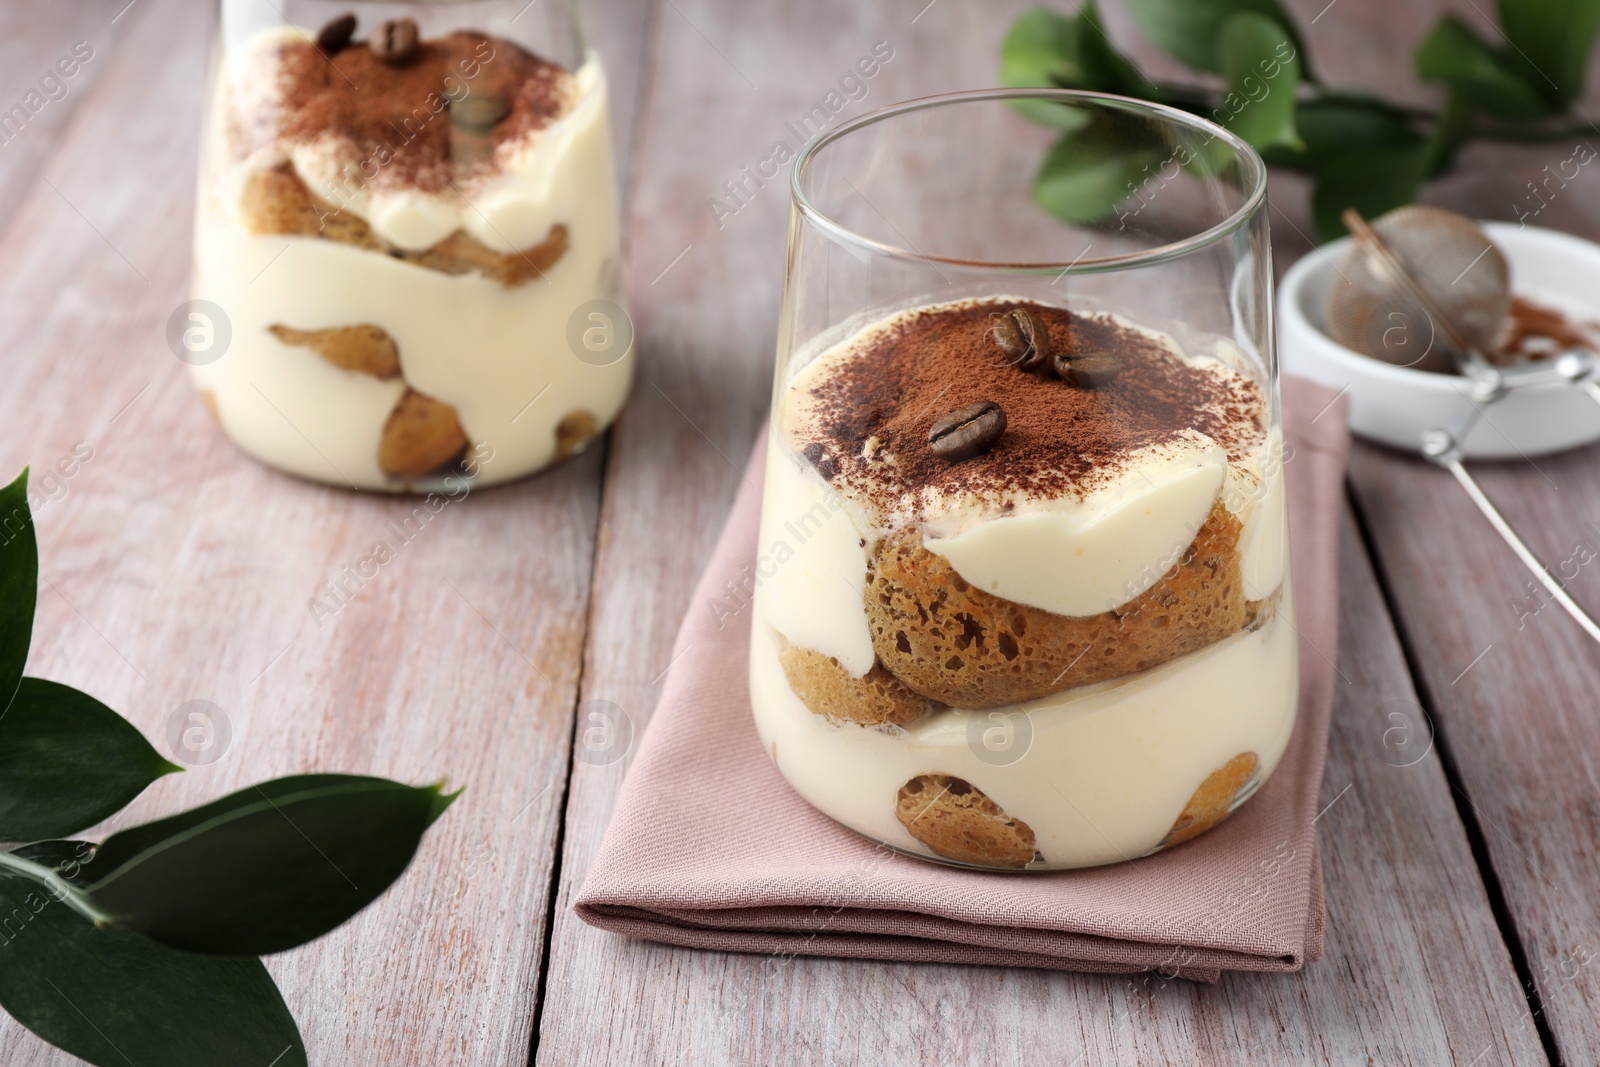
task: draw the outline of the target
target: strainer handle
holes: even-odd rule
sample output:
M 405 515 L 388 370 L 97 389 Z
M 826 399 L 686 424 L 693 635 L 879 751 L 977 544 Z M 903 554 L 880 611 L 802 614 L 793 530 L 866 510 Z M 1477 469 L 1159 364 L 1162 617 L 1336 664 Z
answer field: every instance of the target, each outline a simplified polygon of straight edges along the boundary
M 1600 379 L 1596 378 L 1600 370 L 1600 358 L 1594 350 L 1586 348 L 1575 348 L 1562 353 L 1554 359 L 1552 366 L 1556 375 L 1576 386 L 1596 404 L 1600 406 Z
M 1590 380 L 1581 383 L 1581 387 L 1594 403 L 1600 406 L 1600 382 Z
M 1444 431 L 1432 431 L 1424 439 L 1423 454 L 1431 461 L 1451 473 L 1502 538 L 1551 595 L 1594 640 L 1600 643 L 1600 625 L 1568 594 L 1563 586 L 1516 533 L 1464 466 L 1460 450 L 1452 436 Z M 1592 392 L 1600 403 L 1600 387 Z

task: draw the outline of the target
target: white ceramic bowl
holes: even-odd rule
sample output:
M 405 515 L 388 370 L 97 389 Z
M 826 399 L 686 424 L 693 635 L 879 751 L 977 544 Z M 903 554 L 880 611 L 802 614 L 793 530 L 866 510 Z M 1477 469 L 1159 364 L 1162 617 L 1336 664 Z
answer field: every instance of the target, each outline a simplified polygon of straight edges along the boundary
M 1278 335 L 1282 369 L 1348 392 L 1352 432 L 1397 448 L 1416 452 L 1426 430 L 1455 427 L 1471 409 L 1465 378 L 1398 367 L 1358 353 L 1334 342 L 1323 332 L 1327 290 L 1350 243 L 1348 238 L 1327 244 L 1305 256 L 1288 271 L 1277 291 Z M 1600 439 L 1600 409 L 1578 389 L 1560 382 L 1519 388 L 1488 407 L 1461 446 L 1468 457 L 1503 458 L 1566 450 Z M 1600 245 L 1558 231 L 1485 221 L 1481 225 L 1509 262 L 1513 292 L 1585 320 L 1600 319 Z

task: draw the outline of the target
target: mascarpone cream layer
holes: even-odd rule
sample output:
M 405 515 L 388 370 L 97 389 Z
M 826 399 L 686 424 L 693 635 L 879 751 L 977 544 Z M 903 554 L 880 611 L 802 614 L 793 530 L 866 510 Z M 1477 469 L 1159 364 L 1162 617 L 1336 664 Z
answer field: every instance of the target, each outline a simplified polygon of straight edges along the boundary
M 1254 752 L 1260 761 L 1258 782 L 1272 773 L 1287 746 L 1295 721 L 1298 680 L 1294 627 L 1276 613 L 1262 625 L 1146 672 L 987 712 L 944 709 L 905 729 L 875 728 L 829 720 L 810 711 L 788 687 L 771 629 L 758 621 L 753 628 L 750 667 L 752 705 L 759 735 L 783 776 L 812 806 L 864 835 L 914 853 L 932 855 L 894 816 L 898 789 L 918 774 L 939 773 L 963 778 L 1033 830 L 1044 868 L 1082 867 L 1135 858 L 1157 848 L 1204 779 L 1239 753 Z M 991 725 L 1030 737 L 1019 760 L 998 764 L 980 740 Z M 1277 611 L 1293 613 L 1293 600 L 1287 583 Z

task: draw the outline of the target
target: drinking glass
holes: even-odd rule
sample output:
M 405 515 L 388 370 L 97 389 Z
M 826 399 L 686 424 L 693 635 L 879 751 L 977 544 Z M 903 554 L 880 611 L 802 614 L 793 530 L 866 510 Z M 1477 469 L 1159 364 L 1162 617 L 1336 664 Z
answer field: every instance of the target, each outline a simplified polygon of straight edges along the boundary
M 633 375 L 632 333 L 621 287 L 618 219 L 604 75 L 568 0 L 449 0 L 378 3 L 356 0 L 222 0 L 202 146 L 192 296 L 168 321 L 168 338 L 217 422 L 242 450 L 268 464 L 304 477 L 360 489 L 451 492 L 519 477 L 586 447 L 617 415 Z
M 1247 144 L 1209 121 L 1159 105 L 1087 92 L 1023 90 L 958 93 L 877 110 L 817 138 L 797 158 L 765 476 L 750 666 L 751 705 L 767 755 L 798 794 L 843 825 L 910 855 L 982 869 L 1045 870 L 1114 863 L 1177 845 L 1223 821 L 1274 771 L 1295 725 L 1297 684 L 1263 162 Z

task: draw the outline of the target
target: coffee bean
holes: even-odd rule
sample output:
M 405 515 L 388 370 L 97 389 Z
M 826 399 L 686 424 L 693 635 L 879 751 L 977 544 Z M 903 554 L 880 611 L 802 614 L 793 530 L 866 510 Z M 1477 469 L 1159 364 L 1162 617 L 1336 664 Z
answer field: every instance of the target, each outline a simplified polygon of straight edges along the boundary
M 1047 362 L 1051 352 L 1048 328 L 1036 314 L 1025 308 L 1019 307 L 1005 313 L 993 316 L 992 334 L 997 345 L 1006 357 L 1009 364 L 1029 369 Z
M 487 131 L 504 119 L 511 109 L 508 101 L 502 96 L 490 93 L 473 93 L 450 105 L 450 118 L 452 123 L 461 128 L 478 131 Z
M 1022 364 L 1026 369 L 1042 364 L 1048 364 L 1052 351 L 1048 327 L 1038 315 L 1024 308 L 1016 308 L 1012 314 L 1027 345 L 1027 349 Z
M 1053 365 L 1057 375 L 1068 384 L 1080 388 L 1097 388 L 1113 381 L 1120 374 L 1121 362 L 1117 356 L 1108 352 L 1094 351 L 1070 355 L 1058 354 Z
M 330 21 L 321 28 L 315 40 L 316 46 L 326 55 L 332 56 L 342 50 L 350 41 L 357 26 L 356 15 L 347 13 Z
M 408 17 L 381 23 L 369 43 L 369 48 L 381 61 L 391 66 L 400 66 L 412 59 L 419 49 L 419 30 L 416 22 Z
M 930 429 L 928 438 L 931 449 L 937 455 L 951 462 L 955 462 L 975 456 L 989 449 L 1005 433 L 1007 416 L 997 403 L 985 400 L 972 404 L 944 416 L 936 421 Z
M 1015 320 L 1010 313 L 998 313 L 991 315 L 993 339 L 1006 358 L 1008 363 L 1015 364 L 1021 361 L 1027 354 L 1028 347 Z

